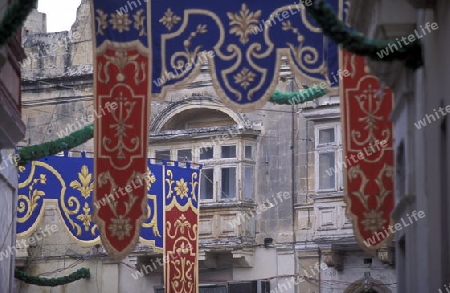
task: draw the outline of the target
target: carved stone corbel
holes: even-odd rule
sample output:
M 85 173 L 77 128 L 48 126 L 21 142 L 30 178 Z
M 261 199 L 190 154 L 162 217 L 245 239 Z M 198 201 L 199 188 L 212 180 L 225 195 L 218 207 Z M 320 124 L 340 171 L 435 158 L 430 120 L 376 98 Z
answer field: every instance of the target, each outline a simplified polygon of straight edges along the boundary
M 343 268 L 343 252 L 333 249 L 321 249 L 321 253 L 323 262 L 329 267 L 333 267 L 337 270 L 342 270 Z
M 377 251 L 377 256 L 379 260 L 385 264 L 394 265 L 395 261 L 394 250 L 394 248 L 390 246 L 384 245 L 378 250 Z

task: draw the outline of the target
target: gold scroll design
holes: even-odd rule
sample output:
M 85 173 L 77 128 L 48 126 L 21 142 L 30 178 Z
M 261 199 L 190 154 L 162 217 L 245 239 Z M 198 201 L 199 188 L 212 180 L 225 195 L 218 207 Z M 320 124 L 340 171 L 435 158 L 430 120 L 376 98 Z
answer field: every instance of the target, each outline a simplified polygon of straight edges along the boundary
M 47 203 L 53 202 L 57 206 L 59 201 L 61 201 L 61 206 L 65 207 L 64 201 L 66 189 L 66 185 L 64 180 L 59 172 L 51 166 L 43 162 L 37 161 L 33 161 L 31 164 L 31 168 L 30 173 L 27 179 L 23 182 L 18 184 L 18 188 L 21 189 L 29 185 L 33 182 L 37 167 L 42 167 L 53 175 L 54 175 L 61 185 L 60 196 L 60 200 L 50 199 L 44 199 L 42 208 L 35 222 L 28 230 L 16 235 L 21 238 L 27 237 L 33 233 L 41 221 L 44 214 L 44 209 Z M 85 244 L 93 245 L 100 242 L 98 236 L 95 240 L 85 241 L 81 240 L 75 237 L 66 225 L 64 225 L 67 231 L 73 238 L 76 242 L 82 245 L 87 245 Z M 61 220 L 64 224 L 65 219 L 62 214 L 62 210 L 58 208 L 58 214 Z M 22 172 L 27 168 L 23 167 L 19 167 L 19 172 Z M 66 213 L 66 218 L 70 219 Z M 20 209 L 20 202 L 19 207 Z
M 108 200 L 107 203 L 108 206 L 114 215 L 115 218 L 111 219 L 112 223 L 106 228 L 111 231 L 111 236 L 116 237 L 120 240 L 122 240 L 126 237 L 129 237 L 132 229 L 131 220 L 128 216 L 134 206 L 139 200 L 139 196 L 135 196 L 132 191 L 128 192 L 125 188 L 125 190 L 128 196 L 128 201 L 119 202 L 125 205 L 125 213 L 118 215 L 118 207 L 119 201 L 115 200 L 114 201 Z M 99 186 L 102 187 L 109 182 L 110 186 L 110 194 L 115 194 L 118 188 L 114 180 L 108 171 L 107 171 L 99 175 Z M 126 186 L 131 186 L 131 182 L 142 181 L 144 177 L 143 174 L 135 171 L 134 170 L 127 182 Z M 140 232 L 137 228 L 135 232 Z
M 292 26 L 290 20 L 282 22 L 283 30 L 288 31 L 292 31 L 296 38 L 298 43 L 298 45 L 291 43 L 287 43 L 292 53 L 292 55 L 296 63 L 290 67 L 297 67 L 294 65 L 298 64 L 302 70 L 311 73 L 319 73 L 328 78 L 327 74 L 328 68 L 324 59 L 321 64 L 315 68 L 309 68 L 305 65 L 312 65 L 317 64 L 320 56 L 320 54 L 317 49 L 311 46 L 303 46 L 304 36 L 300 33 L 298 29 Z
M 141 227 L 151 229 L 153 230 L 153 234 L 158 237 L 161 237 L 161 234 L 158 228 L 157 217 L 157 195 L 154 195 L 150 193 L 151 188 L 152 184 L 156 182 L 156 178 L 154 174 L 153 175 L 148 167 L 146 173 L 150 175 L 146 178 L 147 195 L 147 199 L 152 201 L 154 209 L 152 214 L 152 209 L 151 209 L 149 204 L 147 204 L 147 219 L 151 219 L 149 223 L 143 223 Z
M 167 170 L 166 174 L 170 178 L 166 178 L 165 180 L 169 187 L 169 189 L 166 198 L 168 199 L 172 198 L 171 202 L 165 208 L 166 211 L 170 211 L 171 209 L 175 208 L 185 213 L 190 207 L 194 212 L 194 213 L 198 214 L 198 208 L 194 206 L 193 201 L 197 202 L 197 194 L 195 193 L 196 187 L 198 184 L 198 173 L 194 172 L 191 176 L 191 182 L 187 183 L 183 177 L 179 180 L 173 180 L 173 174 L 172 170 Z M 183 205 L 177 200 L 178 196 L 181 200 L 186 197 L 188 199 L 187 204 Z M 191 187 L 190 197 L 188 194 L 189 191 L 188 183 Z
M 348 138 L 348 147 L 353 143 L 360 147 L 368 147 L 371 142 L 373 146 L 376 140 L 389 142 L 392 136 L 391 129 L 388 128 L 381 131 L 381 137 L 377 137 L 376 134 L 380 129 L 377 123 L 385 121 L 387 119 L 384 114 L 380 111 L 382 104 L 385 99 L 378 98 L 376 95 L 380 89 L 373 88 L 371 82 L 366 89 L 362 89 L 362 93 L 358 95 L 354 95 L 355 103 L 349 100 L 346 104 L 347 110 L 347 123 L 346 127 L 349 134 Z M 365 116 L 358 118 L 358 123 L 365 124 L 364 129 L 365 136 L 362 132 L 353 128 L 359 128 L 355 125 L 350 125 L 349 117 L 354 114 L 349 110 L 350 105 L 357 104 L 361 111 Z M 372 158 L 372 156 L 366 156 L 363 161 L 370 162 L 378 162 L 383 156 L 386 148 L 381 148 L 380 151 L 375 152 L 371 155 L 378 154 Z M 355 89 L 346 90 L 346 97 L 352 97 L 351 92 L 353 91 L 360 90 L 362 80 L 368 79 L 365 77 L 358 82 L 358 87 Z M 349 147 L 348 151 L 355 152 L 361 152 L 361 148 L 356 150 Z
M 356 63 L 356 58 L 357 56 L 353 54 L 344 54 L 343 63 L 344 61 L 344 69 L 348 70 L 351 78 L 355 78 L 357 72 Z
M 100 83 L 108 84 L 111 80 L 110 66 L 116 66 L 120 72 L 115 77 L 117 82 L 121 83 L 125 83 L 127 77 L 124 73 L 125 68 L 128 66 L 134 66 L 134 81 L 136 85 L 139 85 L 146 80 L 146 62 L 138 62 L 139 54 L 129 55 L 129 51 L 122 49 L 114 52 L 113 56 L 106 54 L 103 55 L 106 60 L 107 60 L 105 64 L 99 61 L 98 68 L 98 73 L 97 78 Z
M 73 228 L 77 228 L 77 236 L 81 235 L 81 227 L 70 219 L 70 216 L 77 215 L 76 218 L 83 223 L 84 229 L 86 231 L 90 231 L 93 236 L 95 236 L 95 230 L 98 229 L 97 225 L 95 224 L 91 227 L 92 220 L 92 216 L 91 209 L 86 201 L 82 209 L 84 213 L 80 213 L 80 204 L 77 198 L 73 197 L 69 197 L 69 206 L 71 207 L 75 205 L 76 208 L 72 211 L 63 208 L 63 211 L 70 222 Z M 93 176 L 91 172 L 90 173 L 87 165 L 83 165 L 78 175 L 78 180 L 74 180 L 68 185 L 76 190 L 80 191 L 81 196 L 87 200 L 91 195 L 94 189 Z
M 101 142 L 104 150 L 109 153 L 113 153 L 117 152 L 116 158 L 121 159 L 128 159 L 128 164 L 123 167 L 117 166 L 111 158 L 110 159 L 111 164 L 116 168 L 120 170 L 123 170 L 129 167 L 132 162 L 134 156 L 125 155 L 124 151 L 131 153 L 135 151 L 140 147 L 141 141 L 139 136 L 129 138 L 126 130 L 134 128 L 132 124 L 127 124 L 127 121 L 131 118 L 136 106 L 136 102 L 128 101 L 124 96 L 121 90 L 119 96 L 115 100 L 118 104 L 118 108 L 111 112 L 111 116 L 116 122 L 109 125 L 109 129 L 115 129 L 115 136 L 117 139 L 117 143 L 115 146 L 111 146 L 112 140 L 110 137 L 104 136 Z M 129 145 L 126 144 L 128 140 Z
M 129 13 L 123 14 L 115 13 L 109 14 L 100 9 L 96 9 L 95 14 L 95 20 L 97 25 L 95 30 L 97 35 L 105 36 L 105 30 L 110 29 L 114 30 L 120 33 L 125 33 L 130 31 L 132 23 L 134 29 L 139 31 L 139 36 L 143 36 L 147 35 L 146 30 L 145 16 L 141 15 L 144 13 L 144 9 L 139 9 L 133 16 L 133 22 L 129 17 Z
M 196 31 L 190 33 L 189 37 L 183 43 L 184 49 L 184 53 L 183 51 L 177 52 L 171 56 L 170 63 L 171 67 L 177 70 L 182 70 L 191 60 L 195 60 L 195 57 L 201 57 L 198 56 L 202 46 L 197 46 L 193 49 L 191 48 L 192 44 L 192 40 L 198 35 L 207 33 L 207 24 L 199 24 L 196 29 Z M 185 77 L 189 72 L 188 70 L 184 70 L 180 72 L 182 73 L 177 74 L 176 78 L 181 79 Z M 163 61 L 163 74 L 165 71 L 165 65 Z M 196 70 L 200 69 L 200 66 L 197 66 Z
M 312 33 L 320 34 L 324 40 L 322 49 L 328 50 L 325 47 L 325 38 L 322 34 L 321 28 L 313 26 L 308 20 L 305 7 L 299 8 L 301 21 L 303 25 L 301 29 L 293 26 L 291 21 L 288 19 L 281 22 L 282 30 L 292 32 L 293 36 L 292 40 L 296 40 L 296 43 L 287 42 L 286 44 L 288 49 L 279 49 L 282 53 L 284 55 L 288 57 L 290 68 L 297 78 L 306 81 L 307 79 L 311 83 L 315 83 L 323 81 L 323 80 L 310 76 L 304 74 L 315 74 L 319 73 L 323 75 L 324 79 L 328 79 L 328 69 L 326 59 L 319 63 L 319 58 L 321 54 L 315 47 L 304 45 L 305 37 L 300 31 L 307 29 Z M 265 22 L 269 24 L 264 31 L 264 36 L 266 44 L 268 44 L 270 51 L 274 46 L 269 37 L 271 26 L 271 22 L 275 19 L 277 15 L 281 14 L 285 11 L 291 13 L 291 5 L 281 7 L 275 10 Z M 302 73 L 298 68 L 299 66 L 303 71 Z M 261 55 L 266 56 L 267 52 Z
M 187 220 L 184 214 L 180 216 L 173 225 L 169 220 L 166 224 L 166 230 L 167 236 L 174 241 L 172 250 L 166 253 L 169 255 L 170 263 L 167 267 L 166 277 L 170 277 L 169 283 L 172 288 L 171 292 L 184 293 L 195 292 L 195 287 L 198 281 L 197 278 L 197 256 L 195 251 L 193 251 L 191 242 L 197 243 L 198 239 L 198 225 L 190 223 Z M 171 272 L 171 267 L 176 271 L 172 276 Z
M 378 187 L 379 193 L 375 195 L 376 199 L 376 206 L 374 209 L 369 207 L 369 201 L 370 195 L 366 193 L 366 189 L 367 185 L 370 181 L 359 165 L 351 167 L 348 171 L 348 178 L 350 182 L 355 179 L 360 178 L 361 182 L 359 189 L 350 193 L 360 200 L 366 211 L 364 213 L 364 219 L 360 220 L 364 226 L 364 230 L 373 232 L 382 231 L 385 224 L 386 224 L 387 220 L 383 218 L 384 213 L 381 209 L 387 197 L 392 194 L 392 191 L 386 189 L 383 182 L 383 178 L 386 177 L 392 180 L 394 171 L 394 167 L 387 164 L 384 164 L 377 176 L 374 180 Z M 349 204 L 348 209 L 350 213 L 351 207 Z
M 41 197 L 45 196 L 45 192 L 34 187 L 37 184 L 41 184 L 45 185 L 47 181 L 46 174 L 39 174 L 39 178 L 33 178 L 34 174 L 35 166 L 33 166 L 33 170 L 26 182 L 32 183 L 30 185 L 23 183 L 19 185 L 19 188 L 22 188 L 28 185 L 28 191 L 28 195 L 24 195 L 20 194 L 18 196 L 18 203 L 17 212 L 26 214 L 22 217 L 17 217 L 17 222 L 21 223 L 25 223 L 32 215 L 35 210 L 38 206 L 38 201 Z

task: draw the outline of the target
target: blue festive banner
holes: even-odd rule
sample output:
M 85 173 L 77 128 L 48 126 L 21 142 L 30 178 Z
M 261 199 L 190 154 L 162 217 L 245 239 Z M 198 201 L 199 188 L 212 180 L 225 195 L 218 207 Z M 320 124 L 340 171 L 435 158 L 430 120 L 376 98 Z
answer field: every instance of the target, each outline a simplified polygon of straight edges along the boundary
M 270 97 L 278 82 L 282 56 L 286 55 L 289 67 L 300 81 L 310 83 L 328 82 L 333 87 L 337 87 L 340 82 L 332 77 L 338 71 L 338 47 L 324 35 L 313 19 L 307 13 L 303 5 L 312 5 L 311 1 L 302 1 L 303 4 L 291 0 L 271 1 L 212 1 L 196 0 L 188 1 L 168 0 L 166 1 L 151 1 L 151 22 L 153 66 L 153 79 L 152 91 L 154 95 L 163 99 L 167 90 L 187 84 L 200 72 L 202 61 L 207 60 L 216 92 L 223 102 L 232 107 L 248 111 L 264 105 Z M 343 11 L 343 1 L 329 0 L 330 5 L 341 15 Z
M 45 158 L 38 161 L 34 161 L 24 167 L 19 167 L 19 195 L 17 213 L 17 223 L 16 232 L 18 237 L 27 237 L 34 232 L 44 216 L 45 205 L 49 202 L 53 202 L 57 205 L 59 215 L 68 233 L 79 243 L 83 245 L 92 245 L 100 242 L 98 226 L 93 221 L 93 212 L 95 206 L 99 207 L 115 203 L 121 196 L 127 196 L 126 191 L 132 190 L 144 184 L 147 190 L 147 220 L 142 224 L 140 232 L 140 242 L 153 247 L 157 250 L 162 252 L 164 235 L 164 208 L 167 189 L 165 182 L 166 172 L 191 180 L 189 184 L 198 188 L 194 191 L 198 193 L 199 168 L 195 169 L 188 165 L 166 166 L 165 162 L 161 164 L 153 164 L 149 161 L 147 172 L 143 178 L 132 183 L 124 188 L 120 188 L 113 193 L 106 196 L 97 202 L 93 202 L 94 179 L 93 174 L 93 158 L 88 158 L 83 154 L 78 158 L 66 156 L 54 156 Z M 183 201 L 178 204 L 189 206 L 191 202 Z M 188 189 L 190 193 L 192 189 Z
M 304 5 L 313 5 L 310 0 L 300 1 L 285 0 L 275 1 L 207 1 L 201 0 L 181 1 L 177 0 L 155 1 L 136 0 L 132 1 L 112 0 L 106 1 L 94 1 L 93 18 L 97 47 L 112 41 L 127 44 L 137 43 L 150 50 L 151 69 L 149 73 L 152 98 L 163 100 L 168 90 L 184 87 L 199 75 L 203 63 L 208 62 L 213 85 L 217 94 L 225 104 L 235 109 L 250 111 L 262 107 L 269 99 L 278 83 L 283 56 L 286 57 L 286 63 L 299 81 L 306 84 L 318 84 L 325 82 L 327 88 L 337 88 L 340 80 L 335 78 L 338 70 L 338 46 L 322 34 L 321 29 L 307 13 Z M 343 17 L 345 1 L 329 0 L 329 4 Z M 99 72 L 105 69 L 99 68 Z

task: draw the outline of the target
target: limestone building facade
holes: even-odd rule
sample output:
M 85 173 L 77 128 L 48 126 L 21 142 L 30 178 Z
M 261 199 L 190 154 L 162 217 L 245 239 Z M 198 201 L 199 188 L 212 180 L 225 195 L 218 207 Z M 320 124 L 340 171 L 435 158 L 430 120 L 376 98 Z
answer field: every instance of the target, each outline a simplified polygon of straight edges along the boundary
M 236 112 L 222 104 L 215 93 L 205 63 L 198 77 L 183 89 L 170 91 L 163 102 L 152 102 L 149 157 L 202 163 L 204 167 L 201 177 L 200 240 L 200 272 L 201 292 L 252 292 L 255 283 L 255 292 L 314 292 L 318 293 L 361 292 L 365 281 L 371 282 L 375 292 L 395 292 L 395 265 L 390 247 L 376 255 L 367 255 L 355 244 L 351 225 L 345 217 L 342 172 L 329 170 L 338 167 L 342 154 L 339 96 L 327 96 L 301 106 L 281 106 L 268 103 L 263 108 L 244 114 Z M 69 32 L 46 33 L 45 16 L 35 11 L 25 28 L 28 32 L 23 41 L 28 58 L 23 64 L 23 118 L 27 126 L 27 134 L 21 145 L 31 145 L 56 139 L 78 129 L 77 122 L 93 112 L 92 48 L 89 4 L 84 0 L 78 9 L 76 21 Z M 141 245 L 126 259 L 119 263 L 109 260 L 100 246 L 82 247 L 75 243 L 61 229 L 50 237 L 45 238 L 29 251 L 21 251 L 17 263 L 32 275 L 58 271 L 54 276 L 66 275 L 82 266 L 90 268 L 92 278 L 54 289 L 51 292 L 162 292 L 162 268 L 151 271 L 149 266 L 159 255 L 148 247 Z M 301 81 L 294 81 L 287 66 L 283 64 L 278 89 L 285 91 L 296 91 Z M 47 206 L 42 225 L 60 224 L 55 207 Z M 93 151 L 93 146 L 91 141 L 71 151 L 71 156 L 79 156 L 80 151 Z M 48 292 L 44 289 L 19 283 L 20 292 Z M 306 279 L 297 286 L 291 280 L 296 274 Z M 69 267 L 74 262 L 80 262 L 76 267 Z
M 21 36 L 19 31 L 4 45 L 0 47 L 0 203 L 0 292 L 10 293 L 14 291 L 14 274 L 15 260 L 14 247 L 16 240 L 15 224 L 16 220 L 17 188 L 17 170 L 15 166 L 16 157 L 15 146 L 25 135 L 25 125 L 21 118 L 21 97 L 20 80 L 21 70 L 19 62 L 26 56 L 21 46 Z M 6 10 L 11 3 L 10 1 L 0 0 L 0 21 L 3 21 Z

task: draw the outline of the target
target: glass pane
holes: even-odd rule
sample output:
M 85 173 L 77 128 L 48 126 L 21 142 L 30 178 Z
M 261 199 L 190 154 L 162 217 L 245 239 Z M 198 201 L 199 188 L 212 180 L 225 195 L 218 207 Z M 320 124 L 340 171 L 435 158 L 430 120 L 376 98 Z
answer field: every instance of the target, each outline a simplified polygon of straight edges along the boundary
M 253 158 L 252 151 L 252 146 L 246 145 L 245 148 L 245 158 L 247 159 L 251 159 Z
M 245 166 L 244 181 L 244 198 L 247 199 L 252 199 L 253 197 L 253 187 L 254 183 L 253 174 L 253 167 L 249 166 Z
M 213 199 L 214 187 L 214 169 L 202 169 L 201 171 L 200 186 L 200 198 L 203 199 Z
M 170 150 L 163 150 L 159 151 L 155 151 L 155 157 L 156 159 L 165 160 L 169 160 L 171 159 Z
M 236 158 L 236 146 L 222 146 L 221 149 L 221 158 Z
M 319 144 L 325 144 L 335 142 L 335 133 L 334 128 L 330 128 L 326 129 L 323 129 L 319 130 Z
M 200 160 L 204 160 L 211 159 L 213 158 L 214 150 L 214 148 L 212 147 L 208 147 L 206 148 L 200 148 Z
M 236 169 L 235 167 L 232 167 L 228 168 L 222 168 L 221 173 L 221 184 L 222 188 L 221 193 L 221 198 L 236 198 Z
M 324 189 L 334 189 L 335 187 L 335 177 L 336 173 L 335 166 L 335 155 L 334 151 L 329 153 L 323 153 L 319 154 L 319 189 L 323 190 Z
M 177 160 L 181 162 L 185 162 L 187 161 L 191 162 L 192 160 L 192 150 L 190 149 L 187 149 L 183 150 L 178 150 Z

